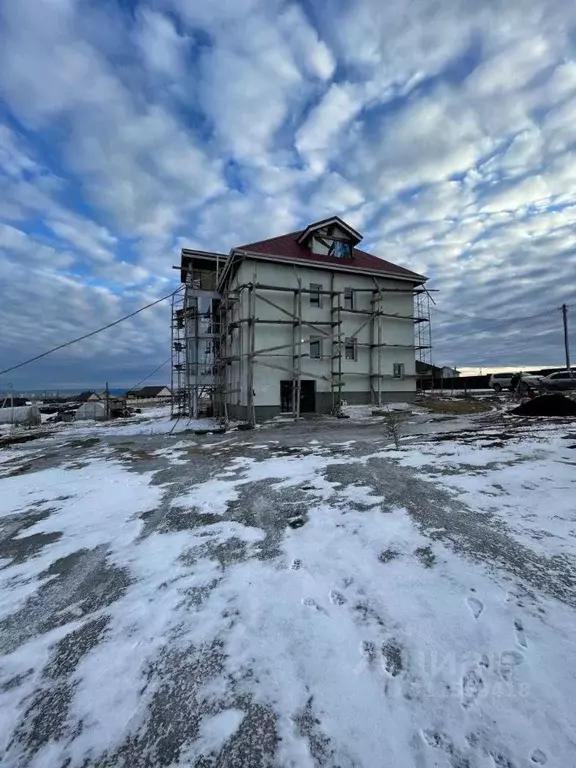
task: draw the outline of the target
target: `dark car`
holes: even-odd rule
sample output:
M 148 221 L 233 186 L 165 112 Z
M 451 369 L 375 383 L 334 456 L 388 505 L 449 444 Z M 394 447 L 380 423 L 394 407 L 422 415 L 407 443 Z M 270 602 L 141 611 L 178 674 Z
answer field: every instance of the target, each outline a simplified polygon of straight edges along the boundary
M 541 379 L 540 385 L 543 389 L 551 391 L 559 391 L 576 390 L 576 370 L 572 369 L 553 373 Z

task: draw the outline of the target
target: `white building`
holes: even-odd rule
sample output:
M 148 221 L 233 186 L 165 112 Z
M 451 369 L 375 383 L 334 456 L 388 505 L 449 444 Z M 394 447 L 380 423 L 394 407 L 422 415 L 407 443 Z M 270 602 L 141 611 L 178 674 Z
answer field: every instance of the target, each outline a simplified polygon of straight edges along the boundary
M 201 404 L 211 397 L 216 414 L 255 422 L 281 413 L 330 412 L 342 401 L 355 404 L 413 399 L 416 389 L 415 358 L 416 347 L 414 324 L 428 319 L 415 312 L 415 298 L 425 295 L 422 287 L 426 278 L 356 248 L 362 236 L 337 216 L 308 226 L 305 230 L 234 248 L 228 256 L 183 249 L 180 273 L 187 290 L 182 304 L 175 307 L 173 326 L 175 353 L 173 391 L 181 393 L 180 404 L 186 412 L 197 413 Z
M 456 378 L 460 376 L 460 372 L 454 367 L 446 366 L 442 366 L 442 376 L 445 378 Z

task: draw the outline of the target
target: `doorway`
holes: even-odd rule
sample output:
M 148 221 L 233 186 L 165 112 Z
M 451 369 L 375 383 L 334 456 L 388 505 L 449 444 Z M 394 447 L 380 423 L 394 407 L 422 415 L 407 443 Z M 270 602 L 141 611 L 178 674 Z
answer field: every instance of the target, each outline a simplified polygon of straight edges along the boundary
M 300 399 L 300 413 L 315 413 L 316 409 L 316 380 L 301 380 Z
M 301 380 L 300 385 L 300 413 L 316 413 L 316 380 Z M 292 380 L 282 380 L 280 383 L 280 398 L 281 412 L 290 413 L 293 411 L 292 397 L 293 388 L 293 384 Z

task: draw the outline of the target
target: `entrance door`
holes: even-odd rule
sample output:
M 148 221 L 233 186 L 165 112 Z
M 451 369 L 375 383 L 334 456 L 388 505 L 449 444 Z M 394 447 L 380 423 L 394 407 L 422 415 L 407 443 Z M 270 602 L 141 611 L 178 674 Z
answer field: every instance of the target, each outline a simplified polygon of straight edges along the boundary
M 301 380 L 300 397 L 300 413 L 314 413 L 316 410 L 315 400 L 316 390 L 316 382 L 313 380 Z M 293 408 L 292 402 L 293 382 L 290 380 L 282 380 L 280 383 L 280 390 L 281 412 L 292 412 Z
M 290 380 L 282 380 L 280 383 L 280 392 L 281 408 L 281 412 L 288 413 L 292 412 L 292 388 L 293 382 Z
M 316 410 L 315 404 L 316 384 L 315 380 L 301 380 L 300 401 L 300 413 L 314 413 Z

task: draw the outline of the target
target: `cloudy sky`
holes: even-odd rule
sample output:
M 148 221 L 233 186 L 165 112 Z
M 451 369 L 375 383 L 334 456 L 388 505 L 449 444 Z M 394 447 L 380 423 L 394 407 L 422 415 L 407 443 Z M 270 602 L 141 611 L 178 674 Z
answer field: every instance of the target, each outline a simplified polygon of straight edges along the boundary
M 364 234 L 363 248 L 430 276 L 437 308 L 434 313 L 435 362 L 463 367 L 557 364 L 564 358 L 559 304 L 572 302 L 576 337 L 576 160 L 576 6 L 564 0 L 491 1 L 465 0 L 211 0 L 0 0 L 0 369 L 106 323 L 170 291 L 176 284 L 174 269 L 181 245 L 227 251 L 231 246 L 296 229 L 316 219 L 337 213 Z M 170 356 L 168 308 L 161 305 L 114 329 L 0 379 L 0 388 L 29 386 L 132 385 Z M 154 378 L 168 381 L 168 365 Z

